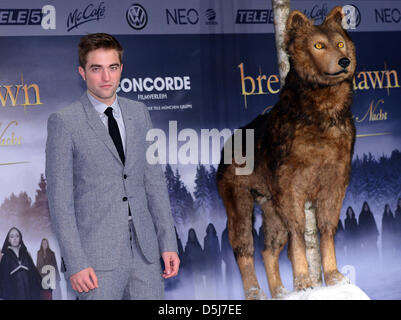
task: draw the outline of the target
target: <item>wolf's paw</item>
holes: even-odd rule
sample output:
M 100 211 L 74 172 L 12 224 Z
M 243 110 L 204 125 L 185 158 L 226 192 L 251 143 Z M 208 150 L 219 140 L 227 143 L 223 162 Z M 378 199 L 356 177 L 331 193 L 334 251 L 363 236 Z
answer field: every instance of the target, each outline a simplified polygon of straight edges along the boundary
M 288 294 L 289 294 L 289 291 L 283 286 L 279 286 L 271 292 L 273 300 L 274 299 L 281 299 Z
M 266 300 L 268 299 L 266 295 L 263 291 L 262 289 L 254 287 L 251 288 L 245 291 L 245 296 L 246 300 Z
M 329 286 L 339 284 L 350 284 L 351 282 L 351 281 L 337 270 L 335 270 L 330 272 L 329 272 L 324 275 L 325 282 L 327 286 Z
M 312 288 L 312 283 L 311 279 L 308 274 L 304 274 L 306 275 L 299 275 L 295 277 L 294 278 L 294 290 L 297 291 L 306 290 L 304 289 Z

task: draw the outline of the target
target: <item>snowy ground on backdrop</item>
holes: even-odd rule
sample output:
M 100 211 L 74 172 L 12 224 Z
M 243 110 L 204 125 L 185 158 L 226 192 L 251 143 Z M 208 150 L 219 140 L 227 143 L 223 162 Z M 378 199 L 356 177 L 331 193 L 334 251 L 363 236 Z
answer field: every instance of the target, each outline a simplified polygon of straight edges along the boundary
M 293 292 L 291 264 L 287 263 L 282 263 L 280 269 L 283 283 L 285 287 L 290 293 L 282 299 L 286 300 L 364 300 L 368 299 L 375 300 L 401 300 L 401 264 L 394 261 L 391 265 L 386 267 L 382 266 L 373 259 L 369 259 L 371 263 L 363 263 L 362 266 L 358 265 L 343 265 L 339 264 L 339 270 L 351 280 L 351 284 L 344 284 L 328 287 L 324 286 L 299 292 Z M 243 300 L 244 298 L 242 283 L 240 277 L 228 287 L 224 285 L 218 288 L 214 292 L 208 288 L 194 296 L 191 290 L 188 279 L 181 278 L 180 283 L 176 289 L 171 291 L 166 290 L 166 299 L 190 299 L 203 300 L 214 299 Z M 256 268 L 258 281 L 262 289 L 271 300 L 265 273 L 263 268 Z
M 318 287 L 298 292 L 292 292 L 282 298 L 281 300 L 371 300 L 361 289 L 354 285 L 350 284 L 340 284 L 335 286 L 325 287 Z

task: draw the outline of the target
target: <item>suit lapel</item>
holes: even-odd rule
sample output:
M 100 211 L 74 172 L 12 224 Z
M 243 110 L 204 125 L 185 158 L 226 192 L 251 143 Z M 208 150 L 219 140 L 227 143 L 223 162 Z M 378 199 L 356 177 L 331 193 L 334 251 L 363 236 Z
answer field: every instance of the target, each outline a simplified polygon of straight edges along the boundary
M 87 96 L 86 92 L 81 96 L 80 100 L 87 116 L 87 121 L 96 134 L 104 143 L 121 165 L 123 165 L 113 141 L 112 140 L 109 133 L 104 125 L 101 120 L 98 113 L 92 105 Z

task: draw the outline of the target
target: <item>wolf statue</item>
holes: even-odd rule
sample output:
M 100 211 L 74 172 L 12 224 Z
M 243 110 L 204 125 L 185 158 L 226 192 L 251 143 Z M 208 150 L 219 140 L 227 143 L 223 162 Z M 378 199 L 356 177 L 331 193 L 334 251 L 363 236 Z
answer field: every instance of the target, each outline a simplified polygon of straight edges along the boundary
M 309 288 L 312 284 L 308 269 L 304 236 L 305 226 L 304 204 L 309 200 L 316 208 L 317 227 L 320 234 L 320 249 L 325 283 L 330 286 L 345 280 L 344 276 L 338 271 L 335 253 L 334 239 L 343 201 L 350 176 L 351 163 L 355 139 L 355 128 L 351 112 L 352 92 L 352 81 L 356 66 L 355 48 L 350 36 L 342 27 L 343 13 L 341 7 L 335 7 L 328 15 L 323 23 L 316 26 L 300 11 L 292 11 L 288 18 L 284 40 L 290 63 L 290 69 L 280 94 L 280 99 L 270 113 L 259 116 L 241 129 L 254 129 L 255 160 L 253 172 L 249 175 L 236 175 L 237 163 L 225 164 L 222 158 L 217 175 L 218 191 L 223 200 L 228 219 L 229 238 L 241 273 L 246 299 L 262 299 L 266 298 L 257 281 L 253 260 L 254 252 L 252 230 L 252 214 L 255 200 L 263 210 L 264 247 L 262 254 L 272 298 L 280 297 L 285 291 L 280 277 L 278 258 L 285 244 L 289 241 L 288 254 L 292 264 L 294 291 Z

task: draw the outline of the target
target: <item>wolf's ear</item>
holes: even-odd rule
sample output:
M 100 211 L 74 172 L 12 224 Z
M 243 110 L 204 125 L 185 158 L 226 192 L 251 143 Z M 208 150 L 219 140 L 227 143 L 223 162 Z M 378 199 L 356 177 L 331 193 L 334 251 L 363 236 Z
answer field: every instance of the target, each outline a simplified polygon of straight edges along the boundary
M 302 32 L 302 30 L 306 31 L 309 27 L 313 25 L 313 23 L 301 12 L 297 10 L 292 10 L 294 11 L 291 11 L 288 17 L 286 25 L 286 29 L 284 39 L 285 47 L 288 49 L 289 44 L 292 42 L 295 37 L 297 32 Z
M 301 12 L 297 10 L 294 10 L 289 14 L 286 25 L 287 32 L 293 30 L 301 29 L 312 25 L 311 21 Z
M 338 6 L 335 6 L 330 12 L 325 19 L 324 23 L 327 24 L 333 23 L 336 24 L 342 25 L 342 21 L 344 16 L 344 13 L 342 7 Z

